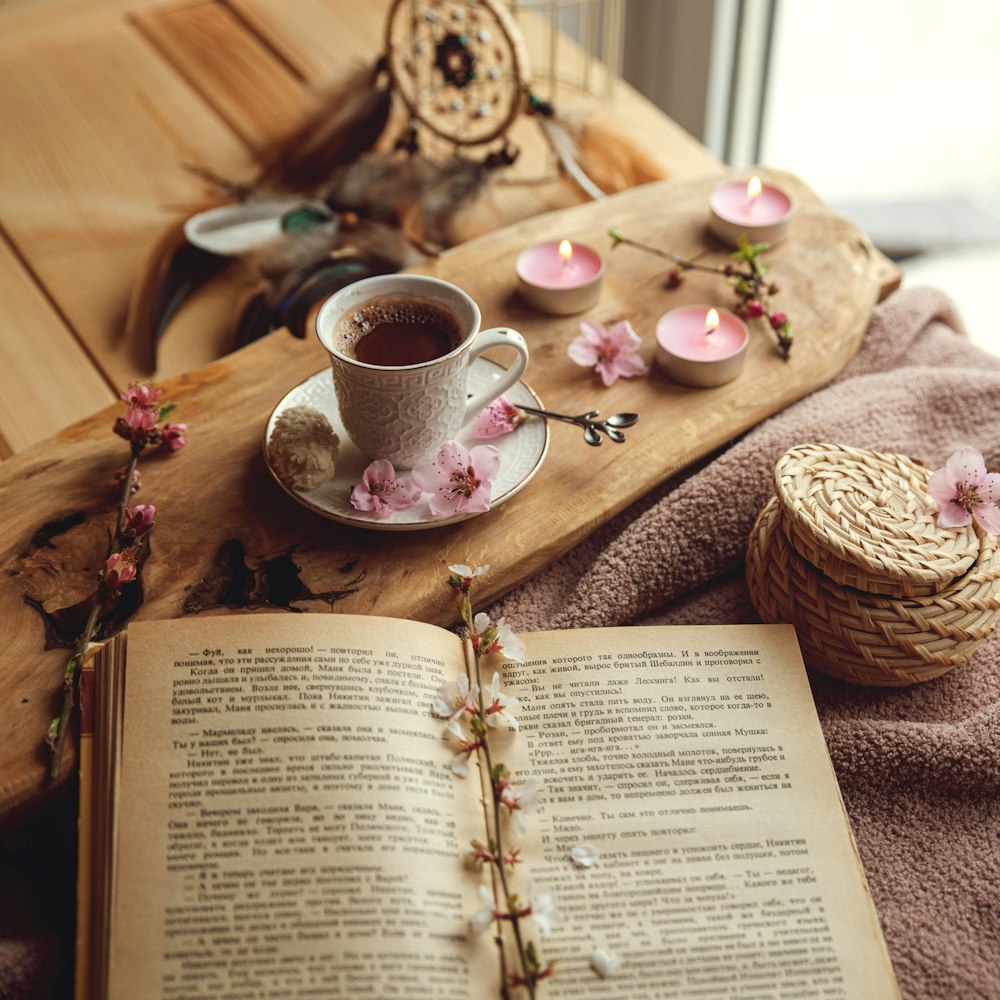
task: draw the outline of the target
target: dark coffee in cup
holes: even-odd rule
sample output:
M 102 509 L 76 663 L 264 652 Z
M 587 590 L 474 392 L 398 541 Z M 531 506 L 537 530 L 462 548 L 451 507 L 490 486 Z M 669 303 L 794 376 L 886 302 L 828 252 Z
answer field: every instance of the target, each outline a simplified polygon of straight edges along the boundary
M 384 367 L 401 367 L 427 363 L 450 353 L 463 341 L 463 331 L 457 318 L 446 308 L 428 300 L 397 294 L 369 300 L 342 318 L 335 332 L 335 341 L 341 353 L 362 363 Z

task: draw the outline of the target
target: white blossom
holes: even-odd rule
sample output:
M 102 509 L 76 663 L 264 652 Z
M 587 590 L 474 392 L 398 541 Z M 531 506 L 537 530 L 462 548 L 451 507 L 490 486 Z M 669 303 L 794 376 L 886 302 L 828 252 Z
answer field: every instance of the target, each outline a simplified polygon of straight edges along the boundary
M 573 847 L 570 853 L 570 858 L 574 865 L 579 868 L 589 868 L 593 866 L 600 857 L 601 853 L 599 849 L 589 844 L 578 844 Z
M 488 572 L 490 566 L 486 565 L 478 567 L 471 567 L 464 564 L 455 564 L 448 567 L 450 572 L 464 579 L 473 579 Z
M 518 637 L 506 622 L 504 616 L 497 621 L 497 639 L 501 651 L 505 657 L 520 663 L 525 663 L 526 651 L 523 641 Z
M 620 969 L 620 958 L 616 953 L 603 948 L 597 947 L 591 952 L 590 962 L 592 969 L 602 978 L 608 978 Z
M 495 919 L 493 894 L 487 886 L 480 884 L 478 888 L 478 893 L 483 906 L 473 914 L 469 921 L 474 932 L 478 935 L 486 932 Z
M 470 686 L 468 677 L 464 673 L 458 675 L 456 679 L 440 686 L 432 702 L 432 711 L 435 716 L 453 721 L 458 719 L 467 711 L 476 711 L 479 689 L 478 685 Z
M 517 720 L 510 712 L 520 708 L 518 698 L 506 694 L 502 691 L 499 671 L 494 671 L 491 682 L 483 685 L 482 689 L 486 705 L 485 714 L 485 722 L 492 727 L 496 727 L 501 719 L 506 722 L 510 730 L 517 731 L 519 727 Z
M 538 807 L 539 782 L 537 778 L 531 776 L 521 786 L 507 785 L 501 793 L 501 801 L 510 811 L 511 820 L 515 833 L 522 838 L 526 830 L 525 814 L 536 814 Z
M 470 773 L 469 755 L 463 751 L 454 756 L 449 766 L 451 771 L 458 777 L 468 777 Z
M 531 908 L 531 915 L 537 923 L 540 933 L 547 934 L 561 926 L 563 918 L 561 913 L 556 906 L 554 894 L 550 891 L 539 891 L 533 880 L 529 885 L 528 895 Z

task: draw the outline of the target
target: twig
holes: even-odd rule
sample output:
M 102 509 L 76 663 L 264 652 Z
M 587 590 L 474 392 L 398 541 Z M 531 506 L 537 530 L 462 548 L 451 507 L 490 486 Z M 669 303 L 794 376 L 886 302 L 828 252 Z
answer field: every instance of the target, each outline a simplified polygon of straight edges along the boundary
M 771 247 L 767 243 L 752 244 L 742 237 L 738 250 L 731 255 L 733 259 L 746 265 L 743 269 L 732 264 L 708 266 L 691 261 L 672 253 L 626 237 L 615 227 L 608 231 L 614 247 L 623 244 L 670 261 L 678 266 L 678 270 L 674 270 L 669 273 L 666 283 L 669 288 L 679 287 L 683 280 L 683 272 L 693 270 L 722 275 L 731 281 L 740 302 L 735 311 L 744 319 L 765 318 L 777 338 L 777 347 L 783 358 L 788 359 L 793 339 L 791 322 L 786 314 L 769 310 L 768 296 L 778 294 L 778 287 L 766 279 L 767 269 L 760 260 L 761 253 Z

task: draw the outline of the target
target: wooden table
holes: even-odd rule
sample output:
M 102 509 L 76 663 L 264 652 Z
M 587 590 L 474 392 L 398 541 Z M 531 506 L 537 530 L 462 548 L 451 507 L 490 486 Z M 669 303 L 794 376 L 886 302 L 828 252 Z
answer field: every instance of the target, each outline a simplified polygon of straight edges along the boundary
M 0 821 L 45 796 L 42 735 L 58 701 L 65 649 L 45 650 L 41 618 L 26 596 L 52 610 L 83 599 L 106 545 L 111 472 L 124 462 L 123 443 L 109 432 L 117 392 L 129 379 L 146 378 L 136 346 L 120 342 L 122 316 L 139 260 L 164 223 L 206 196 L 201 184 L 178 165 L 191 157 L 233 177 L 250 168 L 255 149 L 310 105 L 315 91 L 351 54 L 368 56 L 378 48 L 382 5 L 322 0 L 238 0 L 178 5 L 54 0 L 43 4 L 8 3 L 0 12 L 0 104 L 8 127 L 0 162 L 0 252 L 5 255 L 0 301 L 10 319 L 0 342 L 0 434 L 7 459 L 0 467 L 0 613 L 5 640 L 0 657 L 0 700 L 6 719 L 0 750 Z M 552 319 L 532 313 L 514 294 L 512 265 L 518 249 L 538 239 L 566 236 L 606 248 L 609 225 L 676 252 L 721 262 L 727 253 L 705 234 L 705 203 L 721 169 L 705 150 L 624 87 L 611 114 L 646 140 L 649 159 L 675 180 L 637 188 L 600 203 L 579 205 L 579 192 L 562 179 L 498 190 L 491 205 L 505 228 L 466 241 L 424 268 L 463 285 L 481 304 L 487 324 L 509 323 L 524 332 L 533 350 L 528 380 L 548 406 L 568 412 L 638 410 L 643 417 L 625 445 L 588 449 L 575 429 L 555 424 L 549 456 L 530 487 L 490 515 L 461 525 L 400 536 L 345 528 L 304 511 L 273 485 L 261 457 L 261 436 L 268 413 L 285 391 L 326 364 L 318 343 L 296 341 L 282 331 L 219 361 L 238 282 L 220 282 L 180 317 L 167 335 L 156 376 L 191 429 L 191 445 L 173 459 L 144 461 L 142 500 L 159 507 L 141 617 L 177 617 L 193 593 L 202 607 L 219 600 L 226 584 L 244 586 L 243 606 L 397 615 L 447 623 L 453 616 L 443 571 L 450 562 L 490 562 L 489 596 L 517 585 L 654 485 L 834 376 L 858 347 L 871 305 L 898 282 L 898 275 L 853 227 L 831 215 L 799 181 L 784 177 L 801 199 L 793 238 L 771 255 L 784 309 L 794 318 L 798 338 L 790 363 L 776 356 L 768 330 L 756 330 L 745 373 L 738 381 L 714 390 L 684 390 L 657 373 L 606 389 L 565 357 L 579 318 Z M 679 292 L 663 291 L 661 261 L 622 247 L 611 258 L 603 298 L 589 317 L 604 322 L 628 317 L 644 339 L 644 356 L 651 361 L 654 318 L 675 304 L 726 299 L 716 277 L 693 275 Z
M 122 337 L 125 312 L 140 263 L 164 228 L 219 195 L 217 191 L 183 166 L 191 163 L 238 182 L 252 180 L 261 151 L 296 127 L 353 68 L 372 62 L 381 49 L 387 0 L 174 0 L 9 0 L 0 9 L 0 312 L 7 318 L 0 341 L 0 459 L 10 455 L 111 402 L 129 379 L 172 376 L 220 357 L 232 347 L 232 314 L 244 282 L 235 273 L 192 302 L 177 318 L 161 346 L 155 372 L 147 366 L 145 348 Z M 611 102 L 591 111 L 596 122 L 612 122 L 620 142 L 641 148 L 643 158 L 632 181 L 700 175 L 720 168 L 709 152 L 626 85 L 618 83 Z M 461 220 L 458 238 L 468 238 L 540 212 L 587 200 L 576 186 L 561 176 L 526 185 L 511 182 L 543 175 L 549 165 L 536 123 L 521 118 L 512 134 L 523 153 L 482 207 Z M 568 109 L 584 101 L 580 93 L 566 96 Z

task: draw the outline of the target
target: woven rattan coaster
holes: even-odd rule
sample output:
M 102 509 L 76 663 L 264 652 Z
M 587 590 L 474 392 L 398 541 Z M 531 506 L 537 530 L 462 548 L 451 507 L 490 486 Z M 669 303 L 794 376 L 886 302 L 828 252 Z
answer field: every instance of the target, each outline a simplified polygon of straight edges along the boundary
M 925 490 L 931 471 L 909 457 L 828 444 L 810 444 L 791 449 L 778 462 L 775 469 L 776 492 L 782 507 L 782 524 L 794 549 L 831 579 L 865 592 L 902 597 L 932 595 L 970 569 L 979 551 L 979 539 L 973 527 L 942 532 L 936 524 L 937 507 Z

